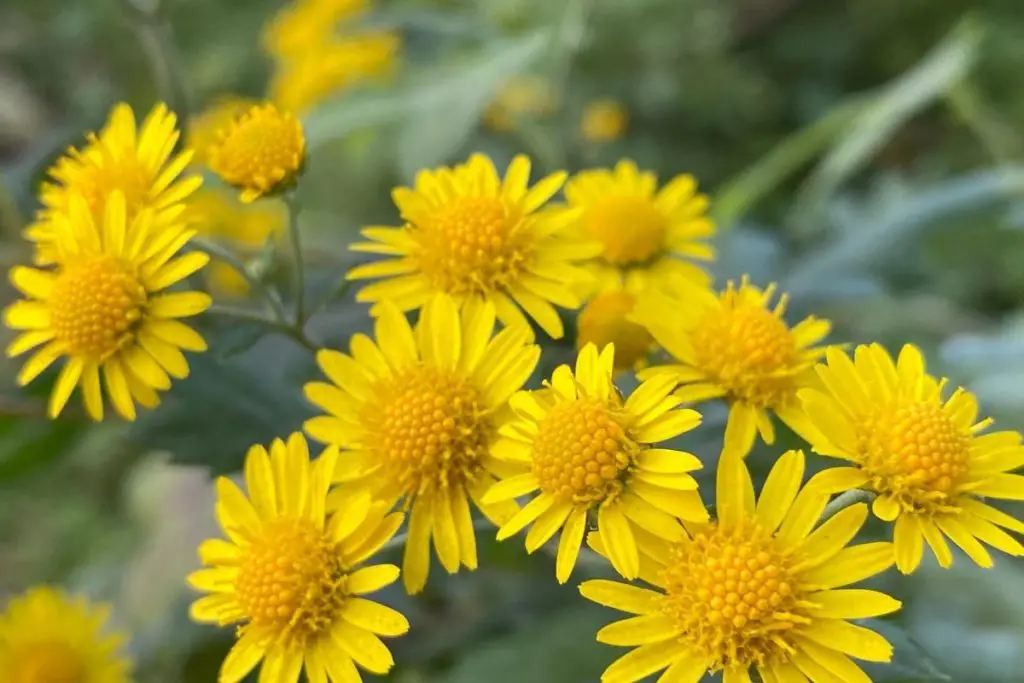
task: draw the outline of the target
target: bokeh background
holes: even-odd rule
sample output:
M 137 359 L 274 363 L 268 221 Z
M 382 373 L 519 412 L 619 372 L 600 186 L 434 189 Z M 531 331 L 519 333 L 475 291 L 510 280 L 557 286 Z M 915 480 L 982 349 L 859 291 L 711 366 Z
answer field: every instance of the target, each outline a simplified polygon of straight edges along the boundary
M 0 11 L 0 260 L 5 268 L 29 259 L 20 231 L 35 209 L 34 193 L 54 157 L 101 125 L 112 103 L 125 99 L 143 113 L 158 99 L 170 101 L 199 141 L 239 99 L 272 97 L 301 110 L 309 139 L 309 165 L 300 187 L 312 293 L 323 305 L 309 327 L 311 336 L 333 347 L 370 322 L 339 281 L 354 260 L 344 249 L 360 226 L 395 222 L 388 192 L 420 170 L 486 151 L 501 168 L 517 152 L 529 153 L 542 171 L 607 166 L 627 156 L 662 176 L 693 172 L 712 197 L 721 259 L 712 267 L 718 281 L 748 273 L 759 283 L 776 280 L 793 294 L 793 319 L 809 312 L 835 320 L 837 340 L 921 344 L 934 369 L 975 390 L 1003 428 L 1024 428 L 1024 29 L 1021 0 L 380 0 L 374 6 L 353 0 L 320 52 L 305 61 L 275 55 L 267 27 L 283 3 L 263 0 L 3 0 Z M 115 603 L 115 621 L 132 634 L 139 682 L 211 682 L 233 634 L 188 623 L 184 575 L 196 565 L 195 544 L 213 533 L 211 475 L 238 471 L 246 446 L 294 431 L 310 413 L 299 387 L 316 373 L 308 352 L 281 338 L 207 316 L 201 323 L 213 349 L 192 360 L 192 378 L 175 386 L 163 406 L 132 424 L 91 425 L 74 405 L 55 423 L 44 418 L 46 384 L 16 390 L 13 361 L 0 369 L 0 596 L 47 581 Z M 592 682 L 619 652 L 594 642 L 594 631 L 614 618 L 554 584 L 550 555 L 525 556 L 521 543 L 484 543 L 480 571 L 448 577 L 434 570 L 427 592 L 413 601 L 396 588 L 381 598 L 411 616 L 413 632 L 392 644 L 399 665 L 390 679 L 407 683 Z M 1001 556 L 988 572 L 962 560 L 945 572 L 928 563 L 910 579 L 888 574 L 879 583 L 906 602 L 904 612 L 880 625 L 897 647 L 895 664 L 870 670 L 876 681 L 1024 682 L 1024 563 Z M 270 280 L 289 281 L 275 245 L 282 218 L 271 203 L 245 213 L 210 178 L 199 213 L 212 237 L 230 243 Z M 709 463 L 703 477 L 709 496 L 724 411 L 709 405 L 703 428 L 682 443 Z M 550 342 L 535 381 L 574 354 L 571 330 L 565 342 Z M 207 282 L 219 297 L 245 297 L 238 282 L 214 267 Z M 761 448 L 751 459 L 762 474 L 778 449 Z M 588 563 L 579 574 L 609 571 Z

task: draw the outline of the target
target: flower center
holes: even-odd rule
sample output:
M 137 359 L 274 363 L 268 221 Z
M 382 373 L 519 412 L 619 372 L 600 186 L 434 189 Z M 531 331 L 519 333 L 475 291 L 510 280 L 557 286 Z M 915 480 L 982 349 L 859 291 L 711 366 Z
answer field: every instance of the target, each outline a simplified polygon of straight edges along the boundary
M 230 184 L 266 191 L 285 181 L 299 169 L 303 161 L 305 150 L 305 142 L 300 125 L 293 115 L 278 112 L 272 105 L 255 106 L 235 122 L 227 131 L 221 141 L 210 149 L 210 165 Z
M 11 653 L 10 668 L 4 683 L 86 683 L 86 671 L 80 656 L 67 644 L 62 642 L 44 642 L 27 644 Z
M 899 403 L 881 408 L 857 426 L 859 451 L 864 457 L 863 468 L 871 477 L 871 484 L 877 492 L 891 494 L 906 510 L 918 510 L 942 504 L 964 481 L 969 471 L 971 436 L 957 428 L 938 401 Z
M 533 470 L 543 491 L 561 500 L 570 500 L 574 502 L 602 502 L 616 496 L 622 489 L 622 479 L 638 453 L 639 447 L 626 433 L 621 423 L 621 418 L 613 413 L 604 402 L 596 399 L 580 399 L 556 405 L 540 424 L 533 445 Z
M 645 358 L 653 343 L 653 338 L 645 328 L 627 319 L 628 315 L 632 312 L 635 302 L 633 295 L 623 291 L 602 292 L 590 301 L 579 315 L 577 335 L 577 348 L 581 349 L 589 343 L 594 343 L 600 350 L 610 343 L 615 345 L 615 371 L 630 369 Z
M 494 429 L 488 417 L 483 399 L 473 385 L 461 377 L 432 366 L 420 365 L 376 386 L 376 400 L 368 402 L 361 418 L 373 441 L 373 446 L 387 472 L 387 480 L 409 496 L 426 495 L 438 490 L 444 491 L 462 486 L 480 471 L 482 459 L 492 443 Z
M 762 526 L 749 523 L 727 531 L 716 525 L 707 527 L 692 538 L 672 546 L 669 561 L 660 576 L 666 591 L 662 606 L 663 613 L 672 618 L 683 632 L 681 638 L 710 662 L 710 670 L 735 667 L 745 668 L 754 663 L 762 663 L 773 655 L 794 651 L 786 636 L 795 626 L 811 622 L 800 613 L 809 604 L 802 600 L 801 590 L 790 568 L 794 561 Z
M 771 312 L 758 306 L 725 307 L 707 314 L 693 331 L 692 342 L 698 366 L 726 389 L 732 396 L 759 406 L 774 405 L 791 392 L 797 353 L 796 344 L 786 324 Z
M 338 615 L 346 597 L 346 579 L 339 552 L 310 521 L 299 519 L 280 519 L 266 524 L 261 535 L 252 542 L 241 559 L 235 588 L 240 605 L 249 616 L 251 626 L 271 632 L 274 638 L 286 643 L 295 640 L 303 642 L 330 627 Z
M 421 269 L 429 280 L 438 288 L 451 294 L 481 294 L 501 289 L 516 278 L 523 268 L 527 255 L 526 245 L 521 231 L 522 217 L 514 208 L 507 206 L 500 198 L 484 197 L 461 197 L 452 200 L 434 214 L 426 224 L 418 226 L 419 257 Z
M 105 359 L 129 342 L 143 316 L 147 297 L 146 290 L 135 275 L 119 260 L 111 256 L 99 256 L 90 260 L 68 266 L 57 278 L 50 297 L 51 324 L 58 340 L 65 344 L 69 353 L 99 360 Z
M 635 265 L 647 261 L 662 251 L 667 227 L 666 219 L 653 205 L 650 200 L 637 197 L 609 196 L 597 202 L 590 208 L 584 221 L 585 230 L 604 246 L 603 258 L 613 264 L 623 266 Z

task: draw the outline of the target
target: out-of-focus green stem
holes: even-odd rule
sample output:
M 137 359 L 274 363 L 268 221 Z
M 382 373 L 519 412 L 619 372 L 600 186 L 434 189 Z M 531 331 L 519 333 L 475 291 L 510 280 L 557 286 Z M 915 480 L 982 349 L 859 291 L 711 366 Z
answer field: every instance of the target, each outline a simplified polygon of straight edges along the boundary
M 296 327 L 303 328 L 306 322 L 305 309 L 305 282 L 304 263 L 299 222 L 299 215 L 302 209 L 293 190 L 284 195 L 284 199 L 288 212 L 288 229 L 294 262 L 293 267 L 293 275 L 295 303 L 295 309 L 293 321 Z
M 842 510 L 855 504 L 861 502 L 869 502 L 874 498 L 874 494 L 870 492 L 858 489 L 854 489 L 845 492 L 838 496 L 827 505 L 822 514 L 821 519 L 822 522 L 829 519 Z
M 181 55 L 173 39 L 173 33 L 170 25 L 160 14 L 159 0 L 121 0 L 121 4 L 151 65 L 157 90 L 160 96 L 178 116 L 178 125 L 184 138 L 191 112 L 191 99 Z
M 986 151 L 995 161 L 1005 164 L 1010 162 L 1021 154 L 1022 147 L 1021 140 L 1016 134 L 1012 127 L 998 117 L 985 103 L 981 95 L 969 81 L 964 80 L 951 87 L 946 94 L 946 101 L 952 111 L 971 131 L 977 138 Z

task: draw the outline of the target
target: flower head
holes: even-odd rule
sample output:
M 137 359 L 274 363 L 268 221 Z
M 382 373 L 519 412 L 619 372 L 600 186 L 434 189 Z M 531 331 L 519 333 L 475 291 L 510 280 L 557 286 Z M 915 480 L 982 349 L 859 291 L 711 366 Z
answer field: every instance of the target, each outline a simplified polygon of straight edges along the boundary
M 91 605 L 81 598 L 72 598 L 55 589 L 46 586 L 33 588 L 24 594 L 10 599 L 4 611 L 0 612 L 0 680 L 8 683 L 129 683 L 130 664 L 121 651 L 128 638 L 123 634 L 106 632 L 110 609 L 104 605 Z
M 356 665 L 373 673 L 384 674 L 394 665 L 391 653 L 378 636 L 400 636 L 408 630 L 408 622 L 400 613 L 362 597 L 396 581 L 400 570 L 392 565 L 360 566 L 393 537 L 403 519 L 402 513 L 391 513 L 365 495 L 348 496 L 334 512 L 327 514 L 327 494 L 338 451 L 330 447 L 312 464 L 305 439 L 296 432 L 285 442 L 276 439 L 268 450 L 259 445 L 251 447 L 245 461 L 246 496 L 233 481 L 222 476 L 217 483 L 217 516 L 227 538 L 203 541 L 198 554 L 206 567 L 188 576 L 190 586 L 208 594 L 192 604 L 191 617 L 198 622 L 222 625 L 239 624 L 238 639 L 222 665 L 219 683 L 237 683 L 263 659 L 260 679 L 273 683 L 297 683 L 303 665 L 309 681 L 361 681 Z
M 702 466 L 694 455 L 654 446 L 696 427 L 701 420 L 697 411 L 676 408 L 680 401 L 670 395 L 674 382 L 663 377 L 644 383 L 625 401 L 612 383 L 614 347 L 609 345 L 599 355 L 595 345 L 587 345 L 578 356 L 574 373 L 566 364 L 554 370 L 548 390 L 517 393 L 510 402 L 517 418 L 500 429 L 505 439 L 495 453 L 519 473 L 505 478 L 487 493 L 483 501 L 497 503 L 538 491 L 537 495 L 498 531 L 498 540 L 503 540 L 534 523 L 526 537 L 526 551 L 533 553 L 562 528 L 555 571 L 560 583 L 568 580 L 586 532 L 589 514 L 596 514 L 597 527 L 609 542 L 610 559 L 618 572 L 630 579 L 639 573 L 639 556 L 633 532 L 638 526 L 665 539 L 678 540 L 683 532 L 677 518 L 691 522 L 707 520 L 707 513 L 690 472 Z
M 176 116 L 162 103 L 155 106 L 137 131 L 134 113 L 126 103 L 115 106 L 104 129 L 97 135 L 88 133 L 86 146 L 80 150 L 72 148 L 49 169 L 50 182 L 44 183 L 39 194 L 44 207 L 24 235 L 38 245 L 34 261 L 39 265 L 51 265 L 56 259 L 54 217 L 68 213 L 72 195 L 83 197 L 94 220 L 101 221 L 107 196 L 119 191 L 124 197 L 129 225 L 137 213 L 144 209 L 152 209 L 154 230 L 177 224 L 185 207 L 182 203 L 203 183 L 199 175 L 180 176 L 192 159 L 192 151 L 184 151 L 171 157 L 180 135 L 176 127 Z
M 731 405 L 725 438 L 731 450 L 748 453 L 758 432 L 767 444 L 774 443 L 774 427 L 768 415 L 770 410 L 797 432 L 803 434 L 805 422 L 796 393 L 814 379 L 813 366 L 826 350 L 816 345 L 830 330 L 830 322 L 810 317 L 790 328 L 783 318 L 787 302 L 786 294 L 771 308 L 776 286 L 770 285 L 762 291 L 743 278 L 738 287 L 731 281 L 720 295 L 706 289 L 677 283 L 672 295 L 653 293 L 640 299 L 634 319 L 649 329 L 656 341 L 672 355 L 678 364 L 651 368 L 641 373 L 644 378 L 664 374 L 677 378 L 681 386 L 676 395 L 694 403 L 723 396 Z
M 187 143 L 189 148 L 194 151 L 193 161 L 199 164 L 207 165 L 209 161 L 209 149 L 218 142 L 220 133 L 227 128 L 239 117 L 258 103 L 250 98 L 231 95 L 218 99 L 201 112 L 192 118 L 189 125 Z
M 626 289 L 634 293 L 643 292 L 662 285 L 672 278 L 680 278 L 703 285 L 710 282 L 710 277 L 699 267 L 683 259 L 712 260 L 715 255 L 713 248 L 704 241 L 714 233 L 714 224 L 705 216 L 708 198 L 696 192 L 696 183 L 691 175 L 679 175 L 658 191 L 656 176 L 650 172 L 640 172 L 632 161 L 621 160 L 612 171 L 604 169 L 583 171 L 570 178 L 565 187 L 565 195 L 569 208 L 578 212 L 574 227 L 585 236 L 600 243 L 603 248 L 597 258 L 588 265 L 595 274 L 597 287 L 602 290 Z
M 261 196 L 285 189 L 301 169 L 305 159 L 305 139 L 301 125 L 292 113 L 278 110 L 272 103 L 254 105 L 220 133 L 219 140 L 207 150 L 209 167 L 227 183 L 239 188 L 242 202 L 249 203 Z
M 862 488 L 877 494 L 872 507 L 877 518 L 895 523 L 895 543 L 898 569 L 907 574 L 915 570 L 921 560 L 925 541 L 943 567 L 951 565 L 952 555 L 945 538 L 949 538 L 980 566 L 991 567 L 992 559 L 982 542 L 1015 556 L 1024 555 L 1024 547 L 1001 528 L 1024 533 L 1024 524 L 984 502 L 982 498 L 1024 500 L 1024 476 L 1008 473 L 1024 464 L 1024 450 L 1019 432 L 1004 431 L 981 434 L 993 421 L 989 419 L 978 420 L 978 403 L 974 395 L 958 387 L 946 400 L 942 396 L 946 381 L 927 375 L 920 351 L 910 344 L 903 347 L 896 363 L 880 345 L 858 345 L 852 360 L 841 350 L 829 349 L 827 363 L 816 367 L 823 387 L 802 389 L 799 395 L 812 427 L 809 439 L 817 453 L 850 461 L 850 466 L 825 470 L 815 480 L 826 491 Z
M 361 289 L 356 300 L 375 303 L 390 299 L 403 310 L 417 309 L 437 292 L 449 294 L 459 302 L 488 300 L 493 303 L 503 323 L 528 325 L 520 306 L 554 339 L 564 335 L 563 323 L 552 303 L 568 308 L 578 308 L 581 302 L 569 286 L 587 279 L 587 274 L 573 263 L 594 256 L 598 245 L 564 234 L 575 214 L 538 211 L 561 187 L 566 173 L 553 173 L 529 189 L 530 162 L 524 155 L 514 158 L 502 180 L 488 157 L 475 153 L 465 165 L 418 173 L 415 188 L 397 188 L 392 195 L 406 223 L 402 228 L 374 227 L 364 229 L 362 234 L 373 241 L 352 245 L 353 250 L 398 257 L 355 267 L 348 275 L 348 279 L 389 278 Z
M 593 343 L 600 350 L 609 344 L 613 344 L 615 348 L 615 368 L 617 372 L 637 367 L 644 363 L 647 355 L 655 345 L 653 338 L 646 328 L 630 320 L 636 301 L 636 295 L 623 290 L 601 292 L 588 302 L 580 312 L 577 319 L 577 350 L 581 350 L 587 345 Z
M 263 31 L 264 48 L 275 58 L 282 61 L 300 59 L 318 51 L 335 40 L 339 25 L 349 22 L 366 13 L 370 6 L 369 0 L 293 0 L 268 22 Z
M 628 112 L 622 103 L 612 99 L 599 99 L 589 102 L 585 107 L 580 125 L 582 133 L 585 139 L 591 142 L 608 142 L 616 140 L 625 133 L 628 122 Z
M 390 506 L 399 503 L 410 510 L 409 539 L 405 546 L 404 582 L 411 594 L 423 589 L 428 573 L 431 537 L 442 566 L 452 574 L 461 566 L 475 570 L 477 561 L 469 498 L 498 526 L 506 521 L 518 510 L 513 503 L 485 504 L 480 500 L 501 468 L 494 455 L 502 413 L 510 396 L 524 384 L 538 361 L 540 348 L 529 343 L 529 330 L 510 326 L 491 338 L 497 317 L 491 304 L 472 301 L 460 313 L 453 300 L 441 295 L 425 305 L 415 331 L 396 307 L 385 303 L 376 322 L 376 343 L 364 335 L 353 336 L 350 355 L 324 349 L 316 359 L 332 383 L 308 383 L 305 396 L 330 414 L 309 420 L 304 427 L 313 438 L 344 448 L 334 475 L 344 488 L 369 492 Z
M 550 115 L 557 109 L 559 102 L 559 95 L 550 80 L 537 76 L 516 76 L 503 83 L 484 114 L 484 120 L 491 129 L 498 131 L 508 131 L 514 129 L 517 118 L 524 117 L 541 117 Z
M 17 378 L 19 385 L 28 384 L 59 358 L 65 359 L 49 402 L 49 415 L 59 415 L 76 386 L 80 384 L 85 408 L 94 420 L 102 419 L 104 411 L 100 380 L 101 372 L 113 407 L 126 419 L 134 419 L 136 402 L 150 409 L 160 403 L 158 393 L 171 387 L 171 377 L 180 379 L 188 376 L 188 364 L 181 350 L 202 351 L 207 347 L 201 336 L 177 319 L 202 313 L 211 303 L 209 295 L 197 292 L 162 292 L 205 266 L 209 256 L 198 251 L 175 256 L 195 233 L 178 225 L 157 227 L 153 209 L 143 209 L 129 222 L 124 194 L 115 192 L 108 198 L 101 222 L 95 221 L 87 201 L 78 194 L 71 198 L 67 216 L 55 216 L 53 224 L 59 266 L 53 271 L 18 266 L 9 273 L 12 283 L 28 298 L 10 305 L 4 312 L 5 325 L 21 333 L 6 349 L 10 358 L 41 346 L 24 365 Z
M 644 535 L 642 577 L 654 590 L 603 580 L 587 581 L 580 586 L 581 593 L 590 600 L 636 616 L 609 625 L 596 634 L 601 643 L 636 648 L 612 664 L 602 676 L 602 683 L 632 683 L 667 668 L 661 680 L 696 683 L 708 672 L 724 672 L 724 681 L 749 683 L 751 667 L 759 671 L 761 681 L 842 681 L 846 683 L 870 683 L 870 679 L 850 657 L 877 662 L 891 661 L 892 647 L 880 634 L 846 621 L 883 615 L 899 609 L 901 603 L 876 591 L 843 588 L 879 573 L 893 564 L 891 543 L 870 543 L 847 547 L 865 521 L 868 511 L 863 503 L 846 508 L 815 528 L 829 497 L 809 485 L 800 490 L 804 467 L 804 453 L 792 450 L 778 459 L 757 500 L 743 460 L 725 453 L 719 463 L 717 493 L 718 518 L 707 525 L 688 525 L 683 539 L 670 543 Z M 603 532 L 594 538 L 594 548 L 609 557 L 611 537 Z

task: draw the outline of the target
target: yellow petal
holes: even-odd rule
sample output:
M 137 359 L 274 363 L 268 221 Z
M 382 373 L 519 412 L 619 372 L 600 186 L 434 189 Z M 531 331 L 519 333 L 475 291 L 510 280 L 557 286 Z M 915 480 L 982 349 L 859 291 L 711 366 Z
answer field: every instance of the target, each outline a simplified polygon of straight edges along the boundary
M 625 619 L 608 625 L 599 630 L 596 637 L 599 642 L 610 645 L 630 647 L 660 642 L 678 636 L 681 632 L 673 618 L 664 614 L 649 614 Z
M 559 583 L 563 584 L 567 582 L 576 563 L 586 530 L 588 509 L 586 506 L 577 506 L 572 511 L 565 522 L 559 542 L 556 559 L 556 577 Z
M 633 614 L 650 614 L 660 611 L 664 596 L 656 592 L 616 581 L 604 580 L 589 580 L 581 584 L 579 588 L 581 594 L 586 598 L 594 602 L 613 609 Z
M 818 592 L 814 594 L 809 601 L 815 604 L 811 611 L 813 615 L 833 619 L 864 619 L 889 614 L 900 609 L 903 603 L 877 591 L 858 589 L 841 589 Z
M 341 615 L 349 623 L 375 634 L 385 636 L 400 636 L 409 631 L 409 622 L 402 614 L 390 608 L 378 603 L 358 597 L 349 597 L 345 602 Z
M 616 571 L 625 578 L 631 580 L 636 578 L 639 572 L 639 556 L 636 542 L 628 521 L 621 508 L 618 504 L 602 504 L 598 510 L 598 529 L 602 536 L 609 559 Z
M 755 515 L 767 531 L 774 531 L 779 527 L 789 511 L 798 493 L 803 479 L 805 464 L 805 458 L 802 451 L 792 450 L 783 454 L 774 465 L 766 480 L 757 503 Z

